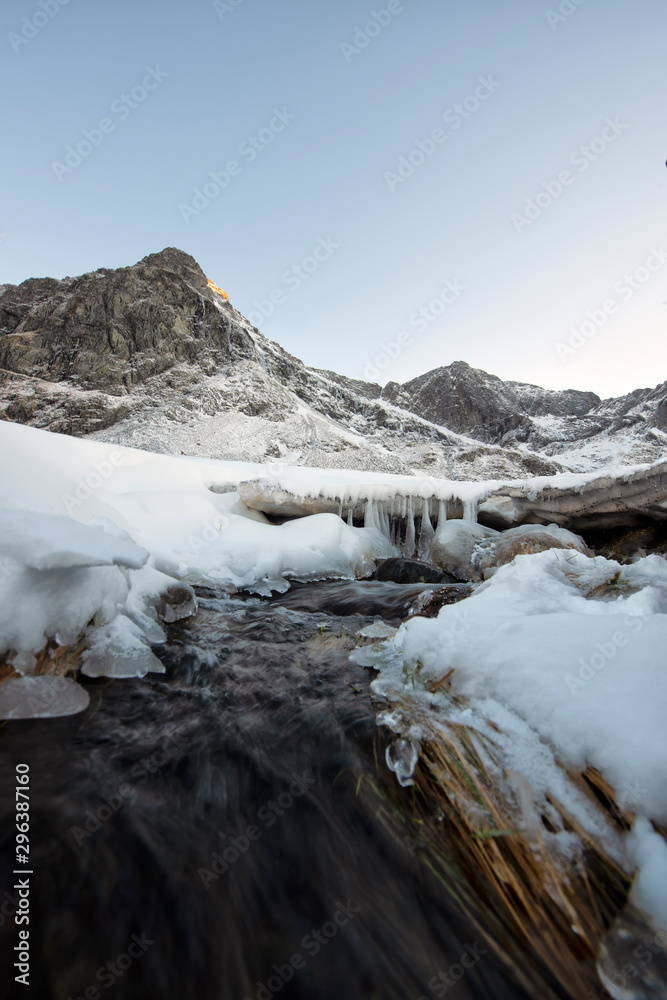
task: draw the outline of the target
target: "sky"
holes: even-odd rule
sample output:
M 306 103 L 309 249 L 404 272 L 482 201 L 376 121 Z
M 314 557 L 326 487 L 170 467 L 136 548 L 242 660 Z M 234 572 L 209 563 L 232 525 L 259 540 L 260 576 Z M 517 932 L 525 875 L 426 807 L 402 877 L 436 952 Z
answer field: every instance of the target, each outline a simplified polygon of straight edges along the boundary
M 557 388 L 589 389 L 606 398 L 667 380 L 667 6 L 663 0 L 471 0 L 464 4 L 441 0 L 187 0 L 4 0 L 0 13 L 0 103 L 4 135 L 0 197 L 0 283 L 18 283 L 32 276 L 66 277 L 103 267 L 125 267 L 170 245 L 188 252 L 264 334 L 310 365 L 369 380 L 403 382 L 458 359 L 504 378 Z

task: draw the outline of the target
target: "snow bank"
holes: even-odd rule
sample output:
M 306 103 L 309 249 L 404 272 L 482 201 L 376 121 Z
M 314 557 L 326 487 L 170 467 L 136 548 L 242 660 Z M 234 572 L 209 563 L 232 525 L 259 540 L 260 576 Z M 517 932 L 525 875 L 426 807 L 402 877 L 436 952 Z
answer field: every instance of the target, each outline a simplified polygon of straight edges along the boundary
M 0 491 L 0 508 L 14 508 L 16 518 L 21 509 L 65 518 L 103 529 L 88 546 L 93 552 L 99 544 L 100 559 L 110 546 L 109 533 L 124 537 L 150 554 L 150 565 L 181 580 L 217 582 L 265 594 L 287 588 L 286 578 L 313 579 L 338 576 L 353 577 L 368 571 L 374 560 L 397 554 L 379 527 L 352 528 L 333 515 L 316 515 L 277 527 L 243 505 L 233 487 L 240 481 L 266 471 L 267 466 L 164 456 L 57 435 L 10 423 L 1 424 L 0 435 L 4 475 Z M 64 566 L 62 548 L 73 541 L 65 534 L 64 519 L 57 528 L 45 518 L 38 541 L 24 537 L 14 548 L 24 556 L 28 542 L 36 550 L 49 538 L 53 565 Z M 321 470 L 299 470 L 316 477 Z M 84 546 L 84 537 L 77 533 L 77 546 Z M 211 485 L 229 492 L 212 493 Z M 114 550 L 121 557 L 120 540 Z
M 22 675 L 33 675 L 37 656 L 49 641 L 63 647 L 74 643 L 83 632 L 88 640 L 81 671 L 88 676 L 137 677 L 164 669 L 150 647 L 166 638 L 155 611 L 157 598 L 177 588 L 161 614 L 169 622 L 195 611 L 194 595 L 182 583 L 207 581 L 264 594 L 288 589 L 288 579 L 352 578 L 370 573 L 377 559 L 398 554 L 380 527 L 354 528 L 332 514 L 321 514 L 278 526 L 242 504 L 233 486 L 249 474 L 245 463 L 220 463 L 162 456 L 75 439 L 5 422 L 0 425 L 3 478 L 0 487 L 0 656 Z M 29 717 L 35 686 L 45 683 L 39 675 L 23 686 L 16 677 L 0 701 L 0 716 Z M 84 697 L 65 696 L 63 687 L 52 690 L 47 715 L 84 708 Z M 217 494 L 209 489 L 212 483 L 231 491 Z
M 376 661 L 381 671 L 373 689 L 391 699 L 400 691 L 419 696 L 447 719 L 453 710 L 497 741 L 501 738 L 488 724 L 493 722 L 504 734 L 506 761 L 528 779 L 539 797 L 548 790 L 560 797 L 564 778 L 555 779 L 554 755 L 565 764 L 581 769 L 593 764 L 614 788 L 621 806 L 647 819 L 667 821 L 667 730 L 664 723 L 667 706 L 667 561 L 652 555 L 629 566 L 569 550 L 553 549 L 532 555 L 522 555 L 501 568 L 464 603 L 443 607 L 436 619 L 415 618 L 403 625 Z M 651 900 L 667 897 L 667 846 L 657 844 L 648 822 L 636 825 L 630 860 L 643 866 L 637 892 L 657 919 L 664 920 L 667 913 Z M 469 709 L 454 709 L 444 694 L 426 694 L 425 687 L 452 669 L 452 693 L 466 698 Z M 589 831 L 594 821 L 591 811 L 570 791 L 565 802 Z

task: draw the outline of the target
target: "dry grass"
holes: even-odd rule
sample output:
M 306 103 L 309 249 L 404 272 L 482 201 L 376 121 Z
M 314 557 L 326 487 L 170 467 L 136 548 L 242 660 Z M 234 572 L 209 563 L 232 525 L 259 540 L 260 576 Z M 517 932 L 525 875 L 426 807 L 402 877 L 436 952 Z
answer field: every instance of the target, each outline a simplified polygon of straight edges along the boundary
M 82 634 L 74 644 L 67 646 L 60 646 L 53 640 L 48 640 L 42 650 L 37 654 L 34 675 L 48 675 L 63 676 L 77 673 L 80 667 L 80 656 L 87 647 L 87 642 Z M 5 662 L 0 662 L 0 684 L 13 677 L 21 676 L 11 665 Z
M 404 706 L 411 718 L 423 727 L 424 735 L 407 818 L 421 859 L 465 908 L 479 936 L 511 970 L 528 994 L 542 1000 L 584 1000 L 600 987 L 594 963 L 602 940 L 627 899 L 630 881 L 627 875 L 554 798 L 550 802 L 560 815 L 564 829 L 578 834 L 584 848 L 577 864 L 564 864 L 551 858 L 544 842 L 544 829 L 555 829 L 546 816 L 536 821 L 534 830 L 524 831 L 516 795 L 491 742 L 473 730 L 456 723 L 438 723 L 412 703 Z M 605 810 L 612 826 L 626 830 L 634 818 L 621 812 L 610 788 L 598 773 L 589 768 L 585 775 L 575 774 L 571 777 L 596 806 Z M 479 747 L 494 761 L 491 770 L 485 766 Z

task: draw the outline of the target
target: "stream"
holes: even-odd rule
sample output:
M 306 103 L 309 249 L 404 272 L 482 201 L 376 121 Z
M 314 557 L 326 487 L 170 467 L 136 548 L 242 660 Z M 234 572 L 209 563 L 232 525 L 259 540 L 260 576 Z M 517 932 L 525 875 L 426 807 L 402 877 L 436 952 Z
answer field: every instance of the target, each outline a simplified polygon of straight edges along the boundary
M 139 680 L 82 679 L 92 697 L 88 711 L 74 717 L 7 723 L 0 731 L 2 788 L 13 790 L 16 763 L 28 763 L 31 777 L 31 986 L 15 986 L 11 955 L 16 936 L 12 874 L 1 890 L 0 927 L 2 982 L 14 988 L 9 994 L 48 1000 L 127 998 L 219 1000 L 270 1000 L 274 995 L 297 1000 L 414 1000 L 452 995 L 458 1000 L 524 998 L 475 935 L 447 888 L 409 851 L 397 804 L 411 791 L 400 788 L 383 760 L 388 736 L 377 728 L 370 689 L 373 672 L 348 661 L 355 633 L 379 618 L 396 626 L 425 586 L 356 581 L 293 586 L 288 593 L 268 600 L 197 587 L 199 610 L 195 617 L 169 627 L 169 641 L 154 648 L 167 670 Z M 13 804 L 2 800 L 2 871 L 13 871 Z

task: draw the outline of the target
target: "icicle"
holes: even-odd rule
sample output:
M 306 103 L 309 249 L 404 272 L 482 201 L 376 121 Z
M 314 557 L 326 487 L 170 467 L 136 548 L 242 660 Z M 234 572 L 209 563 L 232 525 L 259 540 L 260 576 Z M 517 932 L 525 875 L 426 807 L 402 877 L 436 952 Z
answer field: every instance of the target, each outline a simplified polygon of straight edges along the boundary
M 404 552 L 405 558 L 413 558 L 415 553 L 415 527 L 412 504 L 412 499 L 410 496 L 407 501 L 407 525 Z
M 339 503 L 338 515 L 342 520 L 343 514 L 343 505 L 342 496 L 339 500 Z
M 418 557 L 422 560 L 428 560 L 430 553 L 431 543 L 434 536 L 434 530 L 430 519 L 429 506 L 429 501 L 425 498 L 423 501 L 423 508 L 418 545 Z
M 473 523 L 477 523 L 477 501 L 476 498 L 463 501 L 464 512 L 463 514 L 464 520 Z
M 353 508 L 351 505 L 348 509 L 347 518 L 347 522 L 348 526 L 353 527 Z
M 386 509 L 386 505 L 383 501 L 380 505 L 380 524 L 383 535 L 388 539 L 390 539 L 391 531 L 391 523 Z
M 376 503 L 372 498 L 369 498 L 366 504 L 364 526 L 381 530 L 381 523 Z
M 438 528 L 447 521 L 447 505 L 445 500 L 441 499 L 439 504 L 438 523 Z

